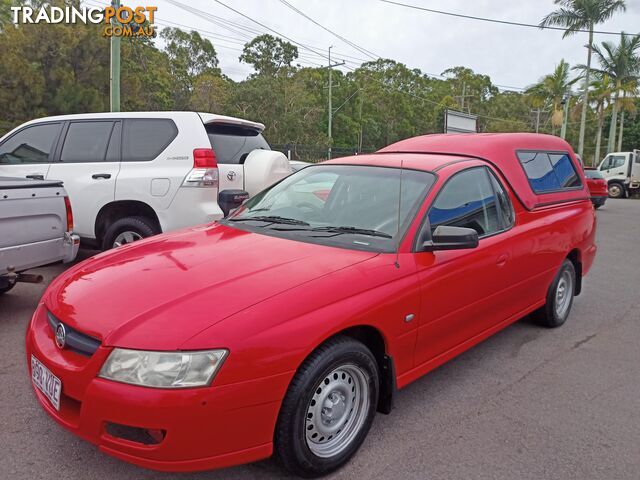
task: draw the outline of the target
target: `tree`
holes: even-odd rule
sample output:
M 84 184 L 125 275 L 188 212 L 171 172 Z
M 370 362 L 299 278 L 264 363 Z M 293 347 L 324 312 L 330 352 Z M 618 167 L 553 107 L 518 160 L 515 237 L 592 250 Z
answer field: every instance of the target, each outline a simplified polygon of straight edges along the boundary
M 196 31 L 186 32 L 176 28 L 164 28 L 160 35 L 166 42 L 165 50 L 170 62 L 172 74 L 175 78 L 176 86 L 174 99 L 176 109 L 187 109 L 193 89 L 193 80 L 199 75 L 207 73 L 212 74 L 219 74 L 217 53 L 213 45 L 208 39 L 204 38 Z
M 600 159 L 602 134 L 604 122 L 605 112 L 610 104 L 613 91 L 613 85 L 609 76 L 605 74 L 598 74 L 591 84 L 591 92 L 590 96 L 595 103 L 598 120 L 596 143 L 594 159 L 593 164 L 597 163 Z
M 539 108 L 544 107 L 549 107 L 551 111 L 552 134 L 555 135 L 556 129 L 562 125 L 564 118 L 563 105 L 563 100 L 568 101 L 565 97 L 571 91 L 571 87 L 576 80 L 569 80 L 570 70 L 570 66 L 563 58 L 555 68 L 554 72 L 545 76 L 537 83 L 527 89 L 524 93 L 531 97 L 534 104 L 540 104 Z
M 594 27 L 599 24 L 609 19 L 617 12 L 626 10 L 625 0 L 553 0 L 560 8 L 544 17 L 540 23 L 540 27 L 558 26 L 566 28 L 563 39 L 582 30 L 589 30 L 589 35 L 587 47 L 588 53 L 584 81 L 578 153 L 583 157 L 589 91 L 593 44 Z
M 601 75 L 607 75 L 614 83 L 614 98 L 612 110 L 612 116 L 609 135 L 607 151 L 609 153 L 614 150 L 617 124 L 617 114 L 621 103 L 620 94 L 627 89 L 631 88 L 635 91 L 637 87 L 636 79 L 640 70 L 640 59 L 636 51 L 640 48 L 640 36 L 630 36 L 623 33 L 621 36 L 620 43 L 616 45 L 612 42 L 603 42 L 601 45 L 592 47 L 600 68 L 594 70 Z
M 239 58 L 240 61 L 252 65 L 257 75 L 266 75 L 273 76 L 280 72 L 281 70 L 291 68 L 292 62 L 298 58 L 298 50 L 296 46 L 281 39 L 268 34 L 263 34 L 255 38 L 245 45 L 242 53 Z

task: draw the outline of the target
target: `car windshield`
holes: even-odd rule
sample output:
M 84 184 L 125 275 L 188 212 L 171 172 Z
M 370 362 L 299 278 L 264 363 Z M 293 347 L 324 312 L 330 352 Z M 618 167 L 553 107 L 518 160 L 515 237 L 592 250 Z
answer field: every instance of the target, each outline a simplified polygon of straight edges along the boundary
M 601 173 L 600 171 L 593 169 L 585 169 L 585 174 L 586 178 L 595 179 L 603 179 L 604 177 Z
M 304 241 L 355 249 L 382 252 L 394 252 L 398 242 L 398 231 L 403 234 L 435 179 L 434 175 L 428 172 L 395 168 L 330 164 L 310 166 L 286 178 L 281 182 L 250 199 L 222 223 L 242 229 Z

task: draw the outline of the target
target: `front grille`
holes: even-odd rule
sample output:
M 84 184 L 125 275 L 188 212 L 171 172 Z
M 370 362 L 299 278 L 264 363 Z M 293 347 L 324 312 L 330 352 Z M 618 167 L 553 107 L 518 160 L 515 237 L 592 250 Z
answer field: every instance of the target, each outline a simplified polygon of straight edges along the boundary
M 92 356 L 102 343 L 95 338 L 82 333 L 63 323 L 52 314 L 47 312 L 48 323 L 52 329 L 55 338 L 57 326 L 62 324 L 66 332 L 66 337 L 65 348 L 85 356 Z

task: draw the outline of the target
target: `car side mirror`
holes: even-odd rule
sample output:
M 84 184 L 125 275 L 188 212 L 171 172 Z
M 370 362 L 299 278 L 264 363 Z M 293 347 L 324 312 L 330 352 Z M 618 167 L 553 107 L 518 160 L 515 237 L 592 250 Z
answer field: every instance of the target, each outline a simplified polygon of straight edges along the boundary
M 469 228 L 440 225 L 434 231 L 431 240 L 427 241 L 422 244 L 422 251 L 452 250 L 477 248 L 479 241 L 478 234 L 476 230 Z

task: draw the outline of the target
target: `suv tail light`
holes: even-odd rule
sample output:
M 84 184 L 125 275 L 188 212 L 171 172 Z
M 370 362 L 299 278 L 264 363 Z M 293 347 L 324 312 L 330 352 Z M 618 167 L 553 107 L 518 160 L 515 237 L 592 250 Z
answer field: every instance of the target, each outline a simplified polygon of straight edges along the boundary
M 66 228 L 67 226 L 66 231 L 68 232 L 72 232 L 74 227 L 73 220 L 73 214 L 70 201 L 68 196 L 64 196 L 64 200 L 66 212 L 66 224 L 67 222 Z
M 193 150 L 194 161 L 193 168 L 186 177 L 183 182 L 183 186 L 192 187 L 212 187 L 217 188 L 219 184 L 219 180 L 218 167 L 213 149 L 209 148 L 203 148 Z

